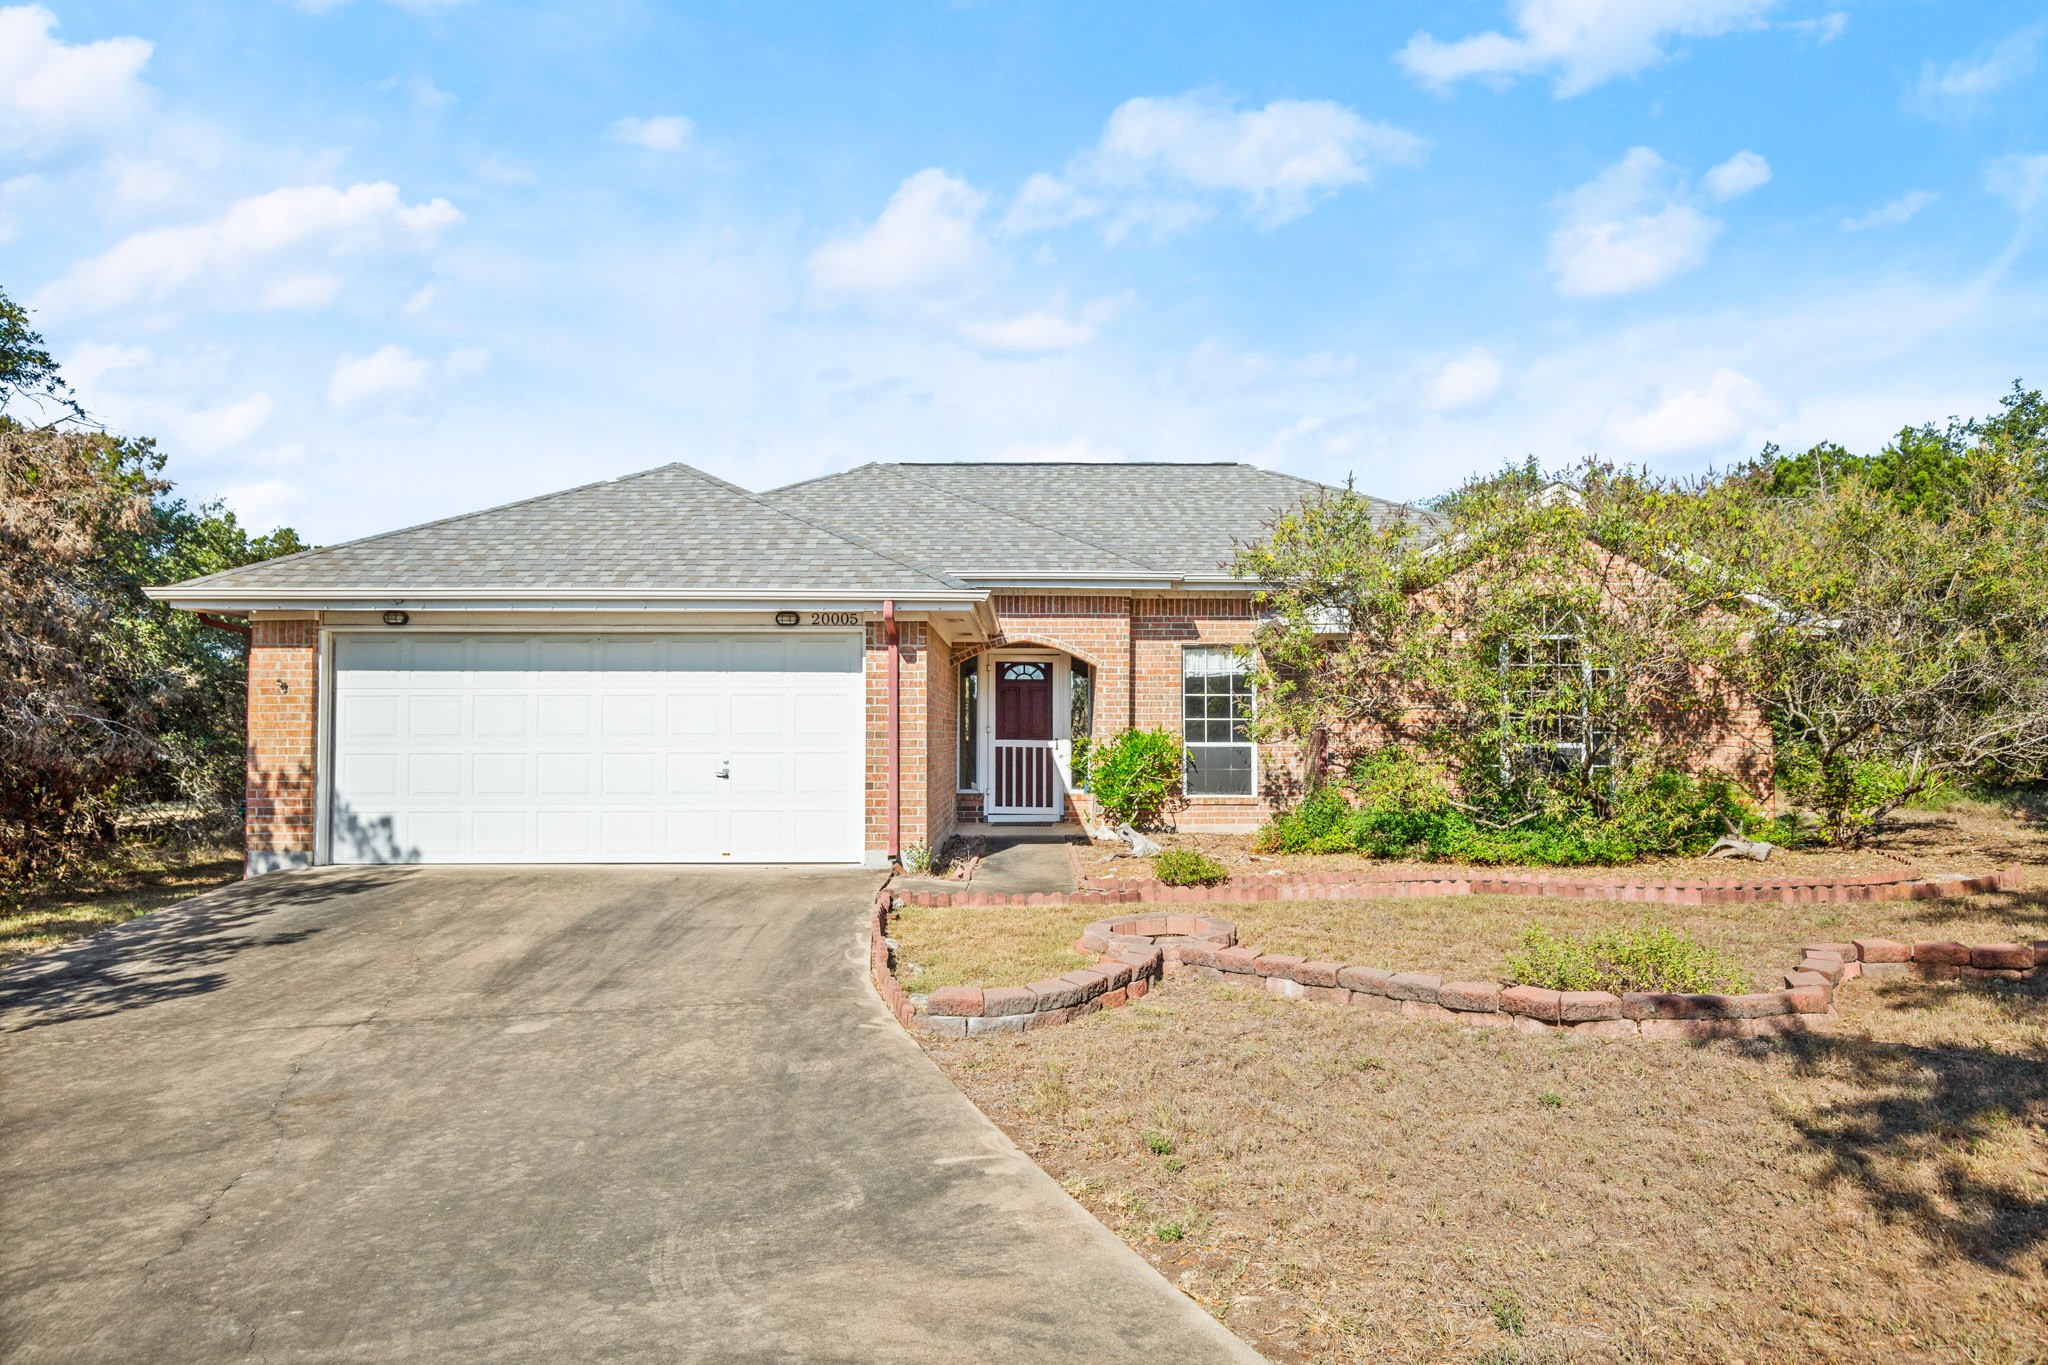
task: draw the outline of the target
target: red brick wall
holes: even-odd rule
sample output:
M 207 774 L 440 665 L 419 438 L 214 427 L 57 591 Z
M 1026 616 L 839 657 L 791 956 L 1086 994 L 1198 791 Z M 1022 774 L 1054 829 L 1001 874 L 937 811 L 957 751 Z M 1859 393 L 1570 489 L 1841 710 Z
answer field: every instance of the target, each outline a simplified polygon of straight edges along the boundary
M 928 813 L 933 811 L 933 783 L 940 775 L 929 761 L 931 725 L 930 684 L 933 670 L 945 668 L 950 651 L 925 648 L 931 633 L 924 622 L 898 622 L 900 697 L 900 840 L 903 847 L 929 843 Z M 865 662 L 867 729 L 866 795 L 866 847 L 871 855 L 888 848 L 888 652 L 884 626 L 878 619 L 867 624 Z M 950 833 L 951 819 L 947 813 L 941 822 Z M 950 812 L 950 791 L 947 804 L 939 809 Z M 943 775 L 951 782 L 950 765 Z
M 942 638 L 928 631 L 929 647 L 922 651 L 928 725 L 926 731 L 927 772 L 926 825 L 919 840 L 935 853 L 952 834 L 957 822 L 958 732 L 958 679 L 951 650 Z
M 254 621 L 248 660 L 248 726 L 245 845 L 246 866 L 251 875 L 311 863 L 314 849 L 315 824 L 318 628 L 313 621 Z
M 1116 733 L 1132 724 L 1131 598 L 1101 595 L 998 595 L 992 599 L 1000 634 L 980 650 L 1019 644 L 1044 644 L 1079 658 L 1092 665 L 1096 672 L 1095 731 L 1098 736 Z M 961 657 L 969 657 L 977 650 L 966 650 Z

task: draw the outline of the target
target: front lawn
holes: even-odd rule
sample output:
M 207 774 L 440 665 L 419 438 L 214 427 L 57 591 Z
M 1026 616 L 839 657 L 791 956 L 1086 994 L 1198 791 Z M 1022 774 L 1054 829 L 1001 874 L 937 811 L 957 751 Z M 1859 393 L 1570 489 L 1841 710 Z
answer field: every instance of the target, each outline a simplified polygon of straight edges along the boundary
M 923 1042 L 958 1085 L 1096 1215 L 1261 1352 L 1280 1361 L 1633 1362 L 2039 1362 L 2048 1350 L 2048 988 L 2039 982 L 1858 981 L 1843 991 L 1838 1033 L 1767 1042 L 1635 1043 L 1469 1030 L 1176 977 L 1137 1004 L 1034 1033 Z M 1272 946 L 1295 949 L 1371 929 L 1337 956 L 1475 973 L 1498 959 L 1497 935 L 1525 916 L 1563 924 L 1625 908 L 1472 898 L 1453 902 L 1230 906 Z M 1804 940 L 1872 932 L 1904 937 L 2040 937 L 2048 905 L 2041 896 L 1844 907 L 1671 907 L 1761 964 L 1780 966 Z
M 216 844 L 171 846 L 128 845 L 61 879 L 0 888 L 0 967 L 28 955 L 118 924 L 240 878 L 244 869 L 240 849 Z
M 1571 932 L 1640 924 L 1666 924 L 1725 952 L 1761 988 L 1778 989 L 1782 973 L 1797 964 L 1803 944 L 1857 937 L 1954 940 L 1983 943 L 2048 939 L 2048 897 L 2001 895 L 1952 900 L 1852 904 L 1671 906 L 1513 896 L 1482 896 L 1340 901 L 1278 901 L 1171 907 L 1173 912 L 1216 916 L 1237 924 L 1240 944 L 1316 959 L 1457 977 L 1492 978 L 1529 924 Z M 1070 971 L 1093 960 L 1072 948 L 1084 925 L 1099 919 L 1147 913 L 1148 906 L 934 908 L 904 907 L 890 917 L 907 991 L 924 992 L 946 985 L 1018 985 Z

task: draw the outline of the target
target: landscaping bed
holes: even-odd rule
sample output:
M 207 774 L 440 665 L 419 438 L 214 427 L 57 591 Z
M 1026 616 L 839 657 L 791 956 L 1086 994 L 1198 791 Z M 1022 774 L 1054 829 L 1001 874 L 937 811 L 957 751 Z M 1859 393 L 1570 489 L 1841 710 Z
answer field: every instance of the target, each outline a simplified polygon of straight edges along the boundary
M 1141 1001 L 1057 1029 L 956 1041 L 927 1037 L 925 1046 L 962 1089 L 1099 1217 L 1260 1350 L 1278 1360 L 1643 1361 L 2025 1361 L 2048 1350 L 2043 1250 L 2048 1238 L 2048 1003 L 2041 981 L 1858 980 L 1837 996 L 1840 1024 L 1832 1035 L 1657 1047 L 1421 1025 L 1397 1016 L 1273 999 L 1262 992 L 1175 976 Z M 1246 941 L 1305 954 L 1338 941 L 1407 967 L 1484 974 L 1527 921 L 1588 928 L 1643 907 L 1471 897 L 1452 901 L 1266 903 L 1228 906 Z M 2036 892 L 1943 901 L 1857 905 L 1656 907 L 1759 971 L 1782 968 L 1789 948 L 1819 938 L 2037 939 L 2048 935 L 2048 899 Z M 1069 908 L 974 910 L 984 920 L 1067 917 Z M 940 912 L 902 910 L 895 930 L 914 946 L 919 917 Z
M 1914 863 L 1925 873 L 1969 872 L 2021 862 L 2048 863 L 2048 826 L 2014 807 L 1973 800 L 1953 800 L 1938 810 L 1903 810 L 1894 817 L 1895 827 L 1875 836 L 1861 849 L 1781 848 L 1763 865 L 1747 860 L 1676 857 L 1646 859 L 1615 870 L 1647 878 L 1701 880 L 1751 875 L 1789 878 L 1886 873 Z M 1255 854 L 1253 835 L 1167 832 L 1150 835 L 1165 849 L 1191 848 L 1219 861 L 1234 879 L 1276 874 L 1333 874 L 1357 872 L 1377 877 L 1485 875 L 1502 871 L 1462 864 L 1376 859 L 1355 853 Z M 1146 879 L 1152 876 L 1151 860 L 1116 857 L 1117 843 L 1099 842 L 1078 851 L 1079 870 L 1088 878 Z M 1589 867 L 1554 871 L 1598 876 L 1604 869 Z
M 1626 902 L 1480 895 L 1379 900 L 1258 901 L 1223 905 L 1174 907 L 1176 913 L 1216 915 L 1237 925 L 1239 944 L 1318 960 L 1363 963 L 1459 978 L 1496 979 L 1505 958 L 1529 925 L 1573 933 L 1642 924 L 1667 925 L 1722 952 L 1749 977 L 1749 989 L 1775 988 L 1804 944 L 1858 937 L 1991 943 L 2048 939 L 2042 896 L 2030 894 L 1847 904 L 1729 904 L 1645 906 Z M 1093 963 L 1096 955 L 1073 947 L 1083 928 L 1105 914 L 1102 905 L 937 907 L 906 905 L 891 913 L 890 932 L 898 944 L 898 978 L 912 994 L 953 985 L 1012 985 L 1062 974 Z

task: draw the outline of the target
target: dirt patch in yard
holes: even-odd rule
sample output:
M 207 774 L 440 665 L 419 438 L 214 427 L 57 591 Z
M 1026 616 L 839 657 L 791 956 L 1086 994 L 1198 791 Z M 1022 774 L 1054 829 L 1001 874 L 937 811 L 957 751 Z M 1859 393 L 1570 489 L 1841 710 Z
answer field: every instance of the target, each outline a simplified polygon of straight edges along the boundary
M 1030 1034 L 923 1042 L 956 1083 L 1095 1214 L 1240 1335 L 1276 1360 L 1534 1362 L 2040 1361 L 2048 1356 L 2048 987 L 2039 982 L 1856 982 L 1841 995 L 1842 1026 L 1834 1036 L 1693 1045 L 1520 1036 L 1302 1002 L 1180 978 L 1131 1007 Z M 2047 909 L 2038 893 L 1909 906 L 1805 907 L 1857 916 L 1855 931 L 1910 928 L 1891 914 L 1933 915 L 1941 936 L 1976 937 L 1974 926 L 2040 924 Z M 1584 910 L 1520 902 L 1522 913 Z
M 1619 869 L 1536 869 L 1564 874 L 1615 871 L 1652 878 L 1696 880 L 1742 876 L 1811 877 L 1896 871 L 1906 862 L 1917 863 L 1926 874 L 1987 871 L 2019 863 L 2048 864 L 2048 823 L 2025 805 L 1956 799 L 1937 810 L 1900 811 L 1891 826 L 1859 849 L 1780 849 L 1767 863 L 1698 857 L 1651 859 Z M 1325 873 L 1360 872 L 1388 878 L 1406 875 L 1433 877 L 1498 873 L 1461 864 L 1381 860 L 1351 853 L 1258 855 L 1251 851 L 1254 836 L 1165 832 L 1151 835 L 1164 848 L 1194 848 L 1220 861 L 1236 879 L 1266 873 Z M 1115 858 L 1113 842 L 1080 849 L 1081 871 L 1086 877 L 1150 878 L 1151 859 Z
M 1761 988 L 1776 989 L 1804 944 L 1862 937 L 1985 943 L 2048 940 L 2048 895 L 1999 895 L 1950 900 L 1791 905 L 1775 904 L 1674 906 L 1511 896 L 1478 896 L 1336 901 L 1306 900 L 1173 907 L 1174 912 L 1215 916 L 1237 924 L 1240 944 L 1327 961 L 1484 979 L 1496 978 L 1527 925 L 1538 924 L 1562 932 L 1643 924 L 1667 924 L 1725 952 Z M 1072 950 L 1083 926 L 1119 909 L 1084 905 L 1060 907 L 903 907 L 891 915 L 891 933 L 899 945 L 899 977 L 910 992 L 925 992 L 946 985 L 1019 985 L 1087 966 L 1093 959 Z
M 162 908 L 242 877 L 243 863 L 240 849 L 214 844 L 160 846 L 141 844 L 120 848 L 59 880 L 0 887 L 0 966 Z

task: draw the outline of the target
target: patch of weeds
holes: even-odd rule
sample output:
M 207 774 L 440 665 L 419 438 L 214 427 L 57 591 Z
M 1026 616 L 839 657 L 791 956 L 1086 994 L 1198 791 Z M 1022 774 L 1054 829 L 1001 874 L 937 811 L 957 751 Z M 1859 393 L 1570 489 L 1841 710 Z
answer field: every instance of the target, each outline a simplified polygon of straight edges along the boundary
M 1164 1243 L 1178 1243 L 1187 1235 L 1187 1229 L 1181 1221 L 1173 1220 L 1155 1225 L 1152 1230 L 1155 1240 Z
M 1538 1097 L 1539 1102 L 1544 1108 L 1557 1109 L 1562 1108 L 1563 1098 L 1560 1094 L 1550 1091 L 1544 1091 Z
M 1347 1059 L 1353 1069 L 1360 1072 L 1382 1071 L 1386 1070 L 1386 1063 L 1382 1058 L 1366 1054 L 1353 1054 Z
M 1487 1294 L 1488 1309 L 1495 1326 L 1501 1331 L 1513 1337 L 1521 1337 L 1527 1329 L 1526 1312 L 1518 1296 L 1512 1290 L 1502 1290 Z
M 1171 1135 L 1157 1129 L 1146 1131 L 1143 1140 L 1148 1150 L 1157 1156 L 1170 1156 L 1176 1149 L 1176 1143 Z
M 1186 1164 L 1183 1158 L 1176 1156 L 1169 1156 L 1163 1163 L 1164 1168 L 1170 1173 L 1178 1173 L 1184 1169 Z
M 1503 1342 L 1482 1351 L 1473 1357 L 1473 1365 L 1522 1365 L 1524 1355 L 1516 1342 Z
M 1742 973 L 1724 954 L 1665 925 L 1623 925 L 1591 933 L 1558 933 L 1538 924 L 1525 928 L 1519 950 L 1505 954 L 1509 978 L 1518 983 L 1562 991 L 1655 992 L 1705 993 L 1742 987 Z
M 1169 849 L 1156 855 L 1153 864 L 1154 875 L 1163 883 L 1174 886 L 1213 885 L 1228 880 L 1228 870 L 1221 863 L 1193 849 Z

